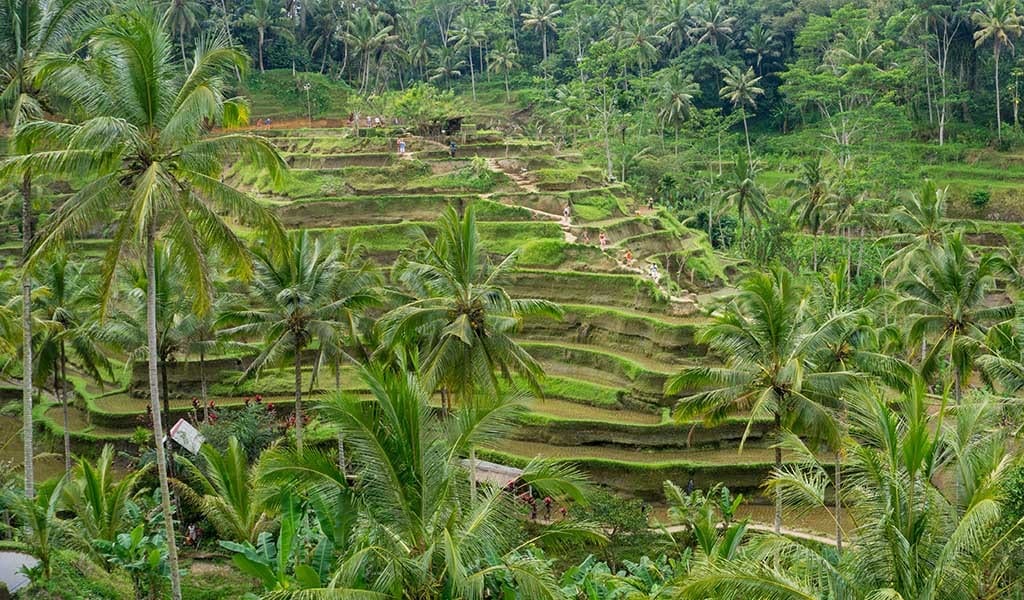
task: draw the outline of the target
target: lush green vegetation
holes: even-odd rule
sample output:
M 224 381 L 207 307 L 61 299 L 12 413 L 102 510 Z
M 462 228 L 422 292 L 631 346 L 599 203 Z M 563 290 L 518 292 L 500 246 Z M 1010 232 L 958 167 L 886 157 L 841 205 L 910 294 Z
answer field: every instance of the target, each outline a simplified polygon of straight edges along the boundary
M 6 0 L 0 11 L 0 311 L 0 510 L 8 521 L 0 544 L 26 566 L 21 598 L 383 598 L 471 600 L 489 598 L 905 598 L 946 600 L 1024 597 L 1020 398 L 1024 387 L 1024 248 L 1018 40 L 1024 32 L 1024 8 L 1015 0 L 963 3 L 668 0 L 345 3 L 339 0 L 172 0 Z M 187 423 L 203 437 L 194 448 L 179 435 Z

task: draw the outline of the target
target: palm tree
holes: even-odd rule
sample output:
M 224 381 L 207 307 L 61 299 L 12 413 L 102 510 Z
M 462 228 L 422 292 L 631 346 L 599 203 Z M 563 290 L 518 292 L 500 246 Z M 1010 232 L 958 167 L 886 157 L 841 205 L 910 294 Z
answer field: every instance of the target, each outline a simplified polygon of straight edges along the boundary
M 757 24 L 752 28 L 747 37 L 747 46 L 745 50 L 746 53 L 755 56 L 755 66 L 758 76 L 763 75 L 762 64 L 766 57 L 776 56 L 778 52 L 775 48 L 775 42 L 773 36 L 763 24 Z
M 664 37 L 652 31 L 650 22 L 641 18 L 637 15 L 633 15 L 626 27 L 618 36 L 618 44 L 620 48 L 629 50 L 632 55 L 632 61 L 636 63 L 641 77 L 643 77 L 644 67 L 654 65 L 660 57 L 659 45 L 665 41 Z
M 826 368 L 829 346 L 845 336 L 851 325 L 853 314 L 841 312 L 821 323 L 812 321 L 807 289 L 798 283 L 790 272 L 778 266 L 769 273 L 755 273 L 742 282 L 738 295 L 713 322 L 699 330 L 698 339 L 726 361 L 723 367 L 694 366 L 685 368 L 666 382 L 666 394 L 688 393 L 677 404 L 675 417 L 682 420 L 698 415 L 710 424 L 718 423 L 740 410 L 747 412 L 748 428 L 758 418 L 773 417 L 778 435 L 785 429 L 813 435 L 824 440 L 835 440 L 838 436 L 833 410 L 840 404 L 843 392 L 857 381 L 857 374 Z M 775 531 L 781 530 L 782 496 L 776 494 Z M 775 469 L 782 469 L 782 448 L 775 447 Z
M 723 71 L 724 79 L 724 84 L 720 91 L 720 97 L 729 101 L 735 109 L 741 110 L 746 142 L 748 157 L 751 156 L 750 142 L 746 110 L 747 106 L 756 111 L 756 98 L 764 94 L 763 88 L 757 86 L 762 78 L 755 75 L 753 68 L 749 67 L 744 72 L 737 67 L 731 67 Z
M 177 32 L 183 68 L 188 71 L 185 46 L 185 37 L 191 33 L 205 17 L 206 11 L 203 5 L 197 0 L 170 0 L 163 18 L 173 33 Z
M 257 31 L 257 61 L 261 74 L 264 70 L 263 49 L 268 31 L 276 29 L 276 25 L 281 15 L 281 11 L 272 0 L 252 0 L 251 11 L 245 15 L 244 20 L 249 26 L 254 27 Z
M 450 394 L 461 400 L 468 400 L 479 391 L 499 392 L 499 374 L 510 381 L 512 372 L 523 376 L 536 393 L 540 393 L 538 380 L 542 375 L 542 367 L 512 337 L 528 315 L 561 316 L 561 308 L 543 300 L 510 298 L 499 283 L 515 262 L 517 253 L 513 252 L 496 266 L 489 266 L 477 232 L 474 206 L 470 204 L 461 218 L 450 205 L 438 221 L 436 237 L 432 240 L 424 236 L 417 254 L 398 263 L 393 270 L 394 277 L 409 293 L 408 302 L 384 315 L 379 321 L 383 341 L 386 347 L 398 350 L 421 348 L 420 366 L 424 385 L 433 390 L 440 389 L 445 409 L 450 408 Z
M 507 40 L 502 40 L 488 53 L 488 70 L 503 75 L 506 94 L 506 102 L 511 102 L 509 79 L 509 73 L 516 69 L 519 65 L 518 61 L 519 55 Z
M 473 59 L 473 49 L 483 45 L 487 39 L 487 32 L 479 12 L 470 10 L 461 12 L 455 23 L 455 29 L 451 34 L 456 43 L 456 48 L 461 48 L 466 51 L 470 68 L 472 96 L 476 101 L 475 78 L 475 71 Z M 480 64 L 481 69 L 485 68 Z
M 304 592 L 327 597 L 335 590 L 361 585 L 390 598 L 412 599 L 435 597 L 437 590 L 450 589 L 457 597 L 478 600 L 484 598 L 485 581 L 509 580 L 525 598 L 560 597 L 557 585 L 546 565 L 521 549 L 536 541 L 593 535 L 589 530 L 567 523 L 546 526 L 526 540 L 515 523 L 516 497 L 495 486 L 474 497 L 460 491 L 468 489 L 467 472 L 460 457 L 476 444 L 493 443 L 511 424 L 521 407 L 504 396 L 478 397 L 460 408 L 457 418 L 440 421 L 428 404 L 430 385 L 422 385 L 413 374 L 364 370 L 362 377 L 371 395 L 330 394 L 319 409 L 324 420 L 341 428 L 352 450 L 350 471 L 356 476 L 351 480 L 330 455 L 312 447 L 302 454 L 284 448 L 267 451 L 259 465 L 260 485 L 290 491 L 324 493 L 343 500 L 337 518 L 346 528 L 342 540 L 366 540 L 345 545 L 329 588 Z M 533 460 L 517 480 L 557 499 L 583 499 L 583 481 L 575 470 Z
M 90 556 L 104 567 L 109 566 L 96 547 L 96 541 L 114 542 L 117 536 L 132 528 L 142 517 L 140 510 L 133 502 L 133 496 L 136 492 L 140 481 L 148 472 L 147 468 L 138 469 L 122 475 L 118 473 L 114 464 L 114 447 L 106 444 L 95 462 L 80 457 L 73 472 L 69 474 L 60 498 L 60 508 L 71 512 L 74 516 L 74 526 L 69 528 L 69 532 L 80 547 L 88 549 Z
M 946 360 L 955 401 L 958 405 L 962 398 L 962 387 L 973 369 L 989 326 L 1013 318 L 1017 313 L 1013 305 L 992 305 L 987 296 L 994 289 L 996 276 L 1007 271 L 1005 260 L 999 255 L 988 253 L 976 258 L 967 246 L 960 232 L 947 238 L 942 245 L 924 256 L 899 284 L 899 288 L 906 296 L 895 308 L 907 314 L 910 321 L 910 343 L 930 344 L 930 351 L 922 357 L 921 374 L 928 381 L 942 370 L 941 360 Z
M 691 37 L 696 39 L 697 44 L 711 44 L 717 57 L 721 53 L 721 43 L 730 41 L 736 21 L 735 17 L 726 16 L 725 8 L 716 0 L 711 0 L 699 5 L 693 16 L 693 25 L 689 31 Z
M 62 406 L 64 437 L 65 471 L 70 471 L 72 463 L 68 407 L 67 370 L 69 352 L 77 367 L 98 381 L 102 381 L 104 373 L 113 378 L 112 367 L 97 342 L 100 336 L 98 325 L 91 317 L 96 305 L 96 296 L 91 276 L 81 264 L 68 264 L 68 254 L 61 252 L 55 254 L 36 277 L 41 287 L 36 291 L 36 306 L 47 324 L 37 348 L 38 368 L 40 378 L 50 373 L 54 382 L 54 392 Z
M 665 24 L 658 30 L 658 34 L 668 42 L 673 52 L 679 52 L 690 39 L 690 32 L 692 0 L 667 0 L 658 6 L 657 13 L 657 21 Z
M 740 238 L 743 239 L 747 214 L 758 222 L 768 214 L 769 210 L 767 197 L 762 187 L 758 184 L 756 179 L 759 169 L 759 162 L 751 159 L 738 152 L 733 167 L 724 179 L 722 192 L 727 203 L 734 206 L 738 215 L 740 226 Z
M 327 67 L 328 58 L 331 56 L 334 45 L 345 22 L 342 17 L 343 6 L 342 0 L 322 0 L 314 5 L 315 11 L 311 29 L 309 33 L 309 51 L 311 59 L 317 51 L 321 51 L 321 62 L 319 72 L 324 73 Z
M 846 444 L 848 482 L 844 495 L 858 525 L 849 548 L 838 561 L 832 550 L 779 536 L 765 536 L 750 542 L 732 560 L 700 561 L 680 584 L 680 598 L 736 600 L 742 598 L 804 599 L 813 598 L 913 598 L 923 600 L 998 597 L 1008 583 L 997 567 L 1013 538 L 1000 523 L 1007 507 L 1001 489 L 1009 480 L 1020 451 L 1008 442 L 1006 429 L 998 426 L 1000 406 L 982 398 L 954 411 L 943 404 L 935 411 L 921 382 L 895 401 L 885 393 L 866 394 L 850 405 L 852 428 Z M 826 472 L 792 435 L 786 440 L 801 457 L 800 461 L 775 472 L 768 485 L 795 507 L 827 509 L 824 492 L 830 482 Z M 942 483 L 951 475 L 956 480 L 955 495 Z
M 557 25 L 555 19 L 562 14 L 557 3 L 550 0 L 534 2 L 529 11 L 521 14 L 523 21 L 522 29 L 536 31 L 541 35 L 542 41 L 542 58 L 545 62 L 548 57 L 548 33 L 555 33 L 557 29 Z
M 28 553 L 37 559 L 44 579 L 49 579 L 51 574 L 51 566 L 54 555 L 64 544 L 69 533 L 67 523 L 58 516 L 61 505 L 62 490 L 67 480 L 66 475 L 58 480 L 52 480 L 40 485 L 37 497 L 17 496 L 7 491 L 6 505 L 20 526 L 23 533 L 22 541 Z
M 226 336 L 260 337 L 263 341 L 263 348 L 242 374 L 243 380 L 290 358 L 294 369 L 294 424 L 297 451 L 303 450 L 302 361 L 303 351 L 315 344 L 320 347 L 333 348 L 339 345 L 338 311 L 346 307 L 346 302 L 356 302 L 350 296 L 339 300 L 334 295 L 341 265 L 337 251 L 326 251 L 320 241 L 303 230 L 291 235 L 285 253 L 273 253 L 259 249 L 255 249 L 257 277 L 253 291 L 258 306 L 226 312 L 221 321 L 229 326 L 221 333 Z M 311 376 L 315 380 L 318 361 Z
M 387 40 L 391 34 L 394 25 L 386 24 L 384 13 L 371 13 L 368 8 L 364 6 L 354 13 L 353 17 L 348 20 L 343 35 L 345 41 L 361 58 L 361 80 L 360 91 L 365 91 L 369 83 L 370 68 L 374 54 Z
M 680 125 L 691 118 L 693 108 L 693 98 L 700 93 L 700 86 L 689 77 L 685 77 L 678 71 L 673 71 L 664 81 L 658 90 L 659 109 L 658 114 L 662 127 L 671 126 L 675 133 L 675 152 L 678 156 L 679 134 Z
M 202 469 L 186 457 L 178 457 L 194 483 L 197 491 L 186 494 L 199 508 L 215 528 L 220 539 L 255 543 L 265 523 L 263 499 L 257 487 L 255 467 L 248 464 L 246 452 L 237 439 L 232 436 L 224 452 L 208 444 L 202 446 L 198 455 L 202 458 Z
M 950 224 L 944 219 L 947 196 L 947 188 L 938 188 L 932 180 L 926 178 L 919 193 L 905 195 L 902 202 L 890 215 L 896 226 L 898 232 L 885 237 L 885 241 L 891 242 L 899 248 L 887 261 L 887 267 L 898 266 L 904 271 L 917 255 L 929 252 L 940 245 L 951 228 Z
M 437 49 L 434 56 L 436 65 L 429 73 L 429 80 L 434 81 L 442 79 L 446 82 L 449 90 L 451 90 L 451 80 L 457 78 L 462 75 L 461 69 L 465 67 L 465 62 L 457 57 L 452 49 L 448 47 L 442 47 Z
M 170 394 L 167 367 L 178 356 L 186 354 L 193 338 L 201 327 L 201 322 L 209 318 L 208 310 L 201 315 L 193 312 L 193 301 L 183 290 L 189 289 L 182 258 L 172 242 L 158 242 L 155 246 L 153 268 L 156 315 L 156 351 L 160 393 L 163 403 L 164 435 L 169 435 L 172 426 L 170 408 Z M 122 287 L 123 294 L 113 311 L 112 318 L 106 320 L 96 333 L 97 340 L 113 352 L 125 357 L 126 370 L 132 371 L 135 365 L 148 361 L 148 324 L 146 318 L 146 305 L 148 301 L 149 275 L 145 262 L 125 265 Z
M 810 230 L 813 236 L 812 251 L 812 269 L 817 272 L 818 266 L 817 250 L 818 246 L 818 236 L 825 218 L 825 212 L 832 195 L 831 184 L 823 158 L 816 161 L 810 159 L 802 164 L 800 173 L 786 184 L 787 188 L 797 191 L 799 195 L 794 200 L 790 207 L 790 214 L 798 213 L 797 220 L 799 225 Z
M 972 19 L 979 29 L 973 33 L 976 48 L 991 40 L 993 45 L 997 126 L 997 135 L 1001 140 L 1001 112 L 1000 89 L 1000 57 L 1003 47 L 1013 48 L 1013 38 L 1020 36 L 1024 28 L 1024 19 L 1017 14 L 1016 3 L 1012 0 L 989 0 L 984 7 L 972 13 Z
M 250 159 L 279 181 L 285 165 L 275 148 L 260 137 L 237 134 L 206 137 L 209 123 L 231 124 L 247 121 L 246 110 L 237 101 L 225 99 L 222 72 L 234 66 L 245 67 L 245 56 L 216 39 L 199 43 L 190 73 L 183 79 L 175 74 L 172 43 L 155 12 L 142 10 L 129 12 L 93 30 L 87 61 L 77 54 L 52 58 L 43 72 L 61 83 L 66 95 L 87 109 L 91 118 L 80 124 L 39 121 L 24 124 L 15 132 L 19 140 L 33 145 L 41 142 L 60 149 L 10 158 L 0 169 L 0 174 L 46 171 L 56 177 L 79 178 L 89 182 L 69 197 L 48 221 L 29 260 L 36 263 L 56 245 L 83 232 L 114 209 L 119 209 L 113 236 L 101 264 L 99 307 L 105 312 L 112 296 L 115 270 L 131 246 L 141 245 L 147 272 L 147 339 L 150 395 L 163 514 L 166 529 L 173 598 L 180 600 L 181 595 L 162 430 L 158 379 L 155 257 L 157 236 L 168 237 L 181 254 L 184 279 L 195 288 L 194 309 L 201 314 L 210 307 L 211 284 L 203 249 L 213 248 L 244 277 L 249 273 L 249 251 L 222 220 L 217 211 L 224 211 L 253 226 L 284 236 L 272 211 L 222 181 L 217 176 L 228 153 Z
M 3 58 L 0 64 L 0 118 L 14 131 L 22 122 L 42 118 L 45 112 L 54 112 L 49 104 L 49 92 L 58 87 L 54 81 L 36 77 L 39 60 L 48 53 L 65 50 L 70 38 L 85 26 L 88 20 L 94 17 L 97 3 L 89 0 L 6 0 L 0 3 L 0 54 Z M 33 419 L 32 328 L 31 279 L 25 275 L 22 279 L 22 359 L 24 492 L 29 498 L 34 494 L 33 446 Z M 32 170 L 21 172 L 20 186 L 21 204 L 22 263 L 23 275 L 28 273 L 25 267 L 33 241 Z M 31 149 L 11 143 L 10 150 L 25 152 Z

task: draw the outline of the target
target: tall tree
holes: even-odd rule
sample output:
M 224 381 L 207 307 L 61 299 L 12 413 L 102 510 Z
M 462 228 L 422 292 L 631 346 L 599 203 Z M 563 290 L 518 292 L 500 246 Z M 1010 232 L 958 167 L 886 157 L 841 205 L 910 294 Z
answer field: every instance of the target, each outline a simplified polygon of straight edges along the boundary
M 736 155 L 733 165 L 724 178 L 722 193 L 727 203 L 732 205 L 737 212 L 739 223 L 739 236 L 743 239 L 747 217 L 759 222 L 768 214 L 770 210 L 766 193 L 757 180 L 759 165 L 758 161 L 749 159 L 741 152 Z
M 173 33 L 177 33 L 183 68 L 188 71 L 186 55 L 185 40 L 186 36 L 191 36 L 193 32 L 205 17 L 206 11 L 203 5 L 197 0 L 170 0 L 163 17 Z
M 244 22 L 257 30 L 257 62 L 260 72 L 264 73 L 264 63 L 263 50 L 265 45 L 267 33 L 277 29 L 277 23 L 281 16 L 282 11 L 273 0 L 252 0 L 251 11 L 245 14 Z
M 476 101 L 475 70 L 473 58 L 473 50 L 483 45 L 487 39 L 487 32 L 479 12 L 472 10 L 467 10 L 462 12 L 456 20 L 452 36 L 456 43 L 456 47 L 466 51 L 470 68 L 472 96 Z M 482 63 L 480 69 L 484 68 Z
M 91 32 L 86 61 L 78 53 L 50 58 L 43 73 L 59 81 L 65 93 L 86 110 L 89 118 L 81 124 L 34 121 L 21 125 L 15 134 L 23 143 L 58 149 L 10 158 L 0 169 L 4 173 L 46 172 L 89 182 L 72 194 L 48 221 L 29 260 L 37 263 L 53 246 L 78 235 L 116 209 L 114 233 L 101 264 L 100 307 L 105 311 L 114 290 L 114 271 L 131 246 L 140 247 L 147 268 L 147 337 L 150 398 L 152 405 L 156 455 L 174 598 L 181 599 L 180 580 L 161 423 L 157 349 L 157 323 L 154 266 L 157 237 L 168 237 L 181 254 L 185 278 L 195 289 L 195 310 L 202 312 L 209 308 L 211 285 L 204 249 L 219 248 L 222 257 L 244 277 L 251 268 L 247 248 L 216 212 L 222 210 L 256 227 L 282 234 L 273 212 L 218 179 L 227 154 L 250 158 L 277 180 L 286 166 L 277 151 L 262 138 L 236 134 L 207 137 L 209 123 L 231 124 L 247 121 L 245 107 L 225 97 L 222 73 L 233 66 L 244 67 L 246 57 L 217 38 L 199 43 L 189 75 L 182 79 L 173 58 L 173 44 L 153 9 L 140 6 L 138 10 L 117 14 Z
M 658 89 L 658 118 L 663 128 L 669 126 L 673 128 L 675 135 L 675 152 L 678 156 L 679 146 L 679 129 L 684 122 L 691 118 L 693 110 L 693 100 L 700 92 L 700 86 L 690 78 L 684 77 L 678 71 L 673 71 L 661 84 Z
M 522 13 L 523 22 L 522 29 L 535 31 L 541 35 L 542 43 L 542 58 L 546 61 L 548 57 L 548 33 L 555 33 L 557 29 L 556 18 L 563 13 L 556 3 L 550 0 L 540 0 L 533 4 L 528 12 Z
M 994 289 L 996 276 L 1007 272 L 1005 259 L 998 255 L 988 252 L 976 258 L 964 240 L 961 232 L 947 238 L 942 245 L 923 255 L 898 286 L 906 296 L 895 308 L 908 315 L 910 323 L 910 343 L 929 343 L 930 351 L 922 357 L 920 371 L 927 382 L 943 370 L 943 360 L 955 401 L 959 404 L 962 398 L 962 388 L 972 371 L 990 325 L 1015 317 L 1017 311 L 1012 304 L 994 305 L 987 296 Z
M 798 193 L 790 207 L 790 214 L 797 214 L 798 224 L 811 231 L 813 237 L 812 248 L 812 270 L 818 271 L 818 237 L 825 219 L 825 212 L 832 195 L 831 184 L 823 159 L 806 161 L 802 164 L 800 173 L 785 185 Z
M 657 31 L 668 43 L 673 52 L 679 52 L 687 42 L 691 41 L 691 22 L 692 0 L 666 0 L 658 5 L 656 16 L 657 22 L 664 24 Z
M 497 43 L 488 55 L 488 70 L 503 75 L 506 94 L 506 102 L 511 102 L 511 98 L 509 82 L 509 73 L 519 66 L 519 56 L 512 45 L 507 40 Z
M 467 401 L 479 392 L 499 393 L 499 375 L 509 380 L 513 373 L 523 376 L 536 393 L 540 392 L 538 381 L 543 372 L 541 366 L 512 336 L 520 327 L 524 317 L 531 315 L 561 315 L 560 308 L 549 302 L 533 299 L 512 299 L 500 285 L 501 277 L 511 269 L 518 255 L 515 251 L 493 267 L 488 262 L 476 228 L 475 210 L 471 204 L 461 218 L 453 207 L 447 207 L 437 224 L 437 234 L 434 239 L 424 238 L 415 254 L 395 266 L 394 275 L 409 293 L 408 302 L 384 315 L 379 321 L 385 345 L 397 349 L 421 347 L 421 372 L 424 384 L 432 390 L 440 389 L 448 409 L 451 394 L 461 401 Z
M 1013 39 L 1021 35 L 1024 30 L 1024 21 L 1017 11 L 1017 3 L 1013 0 L 989 0 L 983 7 L 973 13 L 972 19 L 979 28 L 974 34 L 976 48 L 991 40 L 993 46 L 997 131 L 997 135 L 1001 140 L 1001 116 L 1000 61 L 1001 52 L 1004 47 L 1013 49 Z
M 95 287 L 92 283 L 92 276 L 82 264 L 69 264 L 67 253 L 56 253 L 36 276 L 40 287 L 36 292 L 37 308 L 47 325 L 37 346 L 39 379 L 50 373 L 54 384 L 54 391 L 62 407 L 64 436 L 65 471 L 70 471 L 72 461 L 70 441 L 69 398 L 67 367 L 70 356 L 79 369 L 101 382 L 105 373 L 109 379 L 113 377 L 112 367 L 100 347 L 98 325 L 93 318 L 96 305 Z
M 749 67 L 744 71 L 737 67 L 731 67 L 723 72 L 723 86 L 720 91 L 720 97 L 730 102 L 734 108 L 742 111 L 742 120 L 744 128 L 748 158 L 752 158 L 746 108 L 756 110 L 758 97 L 764 94 L 763 88 L 759 87 L 761 77 L 755 75 L 753 68 Z
M 847 334 L 853 317 L 850 313 L 837 313 L 823 323 L 816 323 L 811 317 L 807 288 L 801 285 L 788 270 L 780 267 L 768 273 L 754 273 L 742 283 L 738 295 L 712 323 L 701 329 L 698 339 L 726 361 L 723 367 L 694 366 L 685 368 L 666 382 L 666 394 L 687 393 L 678 403 L 674 414 L 678 420 L 700 415 L 708 423 L 718 423 L 739 411 L 746 412 L 749 427 L 757 419 L 773 417 L 777 434 L 787 430 L 813 434 L 821 439 L 837 439 L 837 426 L 833 413 L 844 391 L 856 382 L 858 376 L 848 371 L 835 371 L 828 368 L 829 345 Z M 775 530 L 780 532 L 782 521 L 782 496 L 776 494 Z M 782 469 L 782 448 L 775 447 L 775 468 Z
M 261 338 L 262 348 L 241 376 L 246 378 L 291 359 L 294 373 L 294 425 L 297 451 L 303 452 L 303 429 L 305 416 L 302 403 L 303 352 L 315 344 L 320 347 L 335 347 L 339 345 L 339 310 L 363 297 L 354 295 L 339 300 L 334 294 L 341 265 L 337 251 L 325 250 L 321 242 L 304 231 L 292 234 L 285 252 L 277 253 L 255 249 L 257 277 L 253 291 L 258 306 L 226 312 L 221 321 L 228 326 L 222 333 L 227 336 L 238 335 Z M 314 361 L 310 378 L 315 378 L 319 363 Z
M 54 82 L 36 76 L 40 58 L 48 53 L 65 50 L 70 38 L 76 35 L 95 14 L 93 10 L 96 3 L 89 0 L 4 0 L 0 5 L 0 62 L 0 116 L 12 131 L 27 120 L 40 119 L 49 108 L 47 91 L 54 91 Z M 22 359 L 24 492 L 29 498 L 34 494 L 33 441 L 33 405 L 31 283 L 26 264 L 33 241 L 32 170 L 25 170 L 20 175 L 22 254 Z M 17 152 L 28 152 L 32 148 L 15 142 L 10 148 Z

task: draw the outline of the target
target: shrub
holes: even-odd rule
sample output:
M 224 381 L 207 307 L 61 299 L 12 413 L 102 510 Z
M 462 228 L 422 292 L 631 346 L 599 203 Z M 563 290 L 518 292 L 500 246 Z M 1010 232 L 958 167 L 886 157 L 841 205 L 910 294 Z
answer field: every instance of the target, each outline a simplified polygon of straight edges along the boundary
M 987 205 L 991 198 L 991 194 L 989 190 L 985 189 L 980 189 L 971 192 L 968 197 L 970 203 L 974 208 L 980 209 Z

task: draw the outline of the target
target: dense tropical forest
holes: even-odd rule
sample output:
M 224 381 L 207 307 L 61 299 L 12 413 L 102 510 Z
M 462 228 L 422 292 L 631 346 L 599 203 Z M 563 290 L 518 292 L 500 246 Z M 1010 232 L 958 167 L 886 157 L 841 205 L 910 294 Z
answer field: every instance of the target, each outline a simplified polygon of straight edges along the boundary
M 631 599 L 983 600 L 1024 598 L 1024 409 L 1024 133 L 1020 121 L 1024 4 L 1014 0 L 970 2 L 778 0 L 391 0 L 0 0 L 0 599 Z

